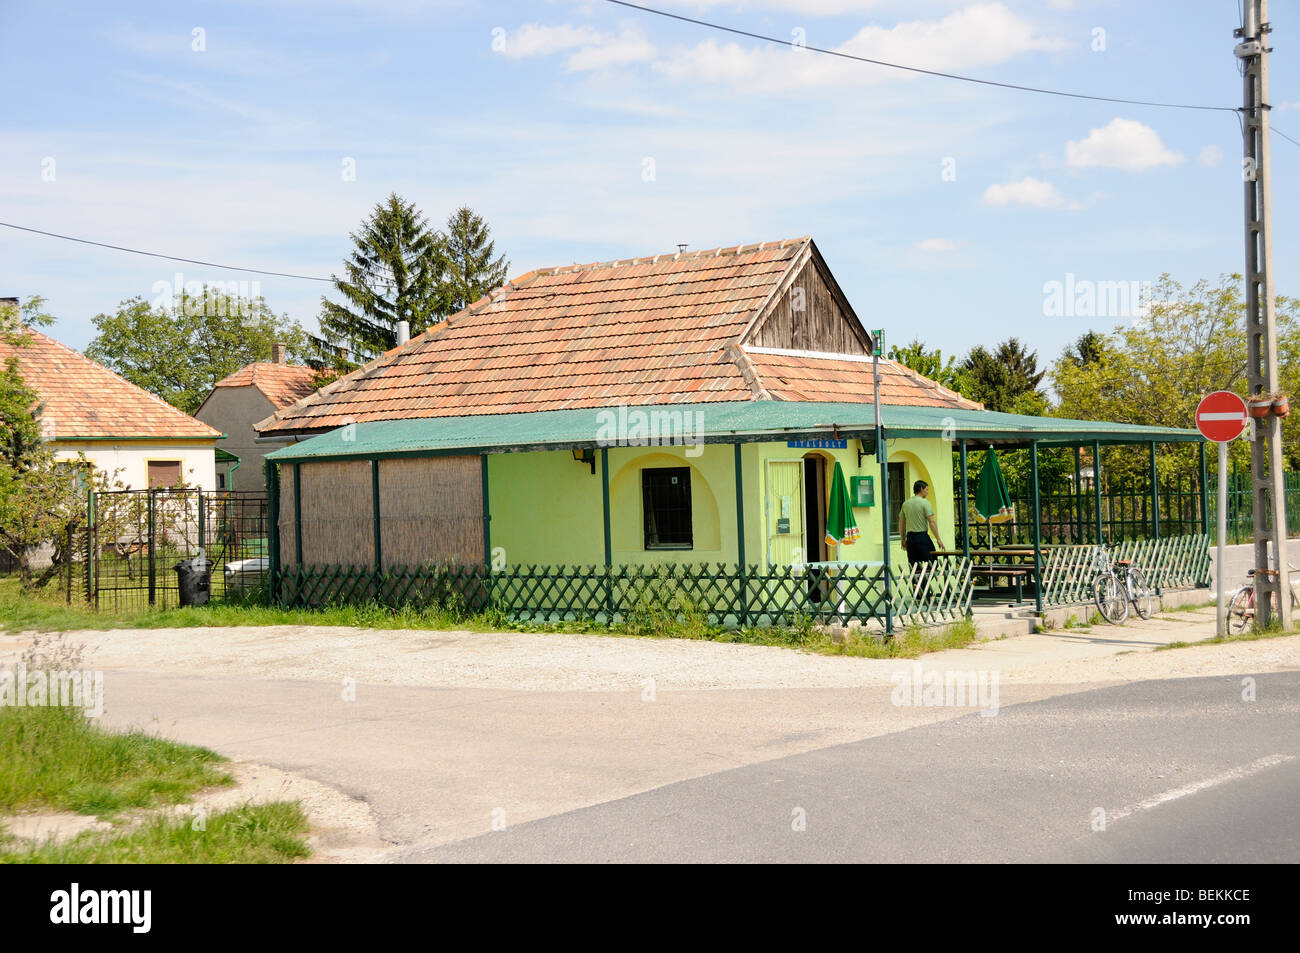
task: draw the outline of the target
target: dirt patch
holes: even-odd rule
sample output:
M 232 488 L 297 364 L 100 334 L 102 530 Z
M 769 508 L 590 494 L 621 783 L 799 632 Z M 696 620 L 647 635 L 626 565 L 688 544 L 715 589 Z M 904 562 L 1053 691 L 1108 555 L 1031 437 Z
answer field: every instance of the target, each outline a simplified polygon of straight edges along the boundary
M 134 811 L 114 822 L 69 812 L 31 812 L 0 818 L 5 834 L 37 844 L 68 842 L 84 832 L 124 832 L 150 818 L 165 814 L 191 823 L 199 817 L 247 806 L 279 801 L 298 801 L 310 824 L 307 840 L 313 854 L 303 863 L 374 863 L 391 845 L 379 836 L 377 822 L 369 805 L 334 788 L 308 778 L 263 765 L 237 762 L 221 765 L 236 780 L 233 786 L 208 789 L 198 794 L 191 802 L 148 811 Z

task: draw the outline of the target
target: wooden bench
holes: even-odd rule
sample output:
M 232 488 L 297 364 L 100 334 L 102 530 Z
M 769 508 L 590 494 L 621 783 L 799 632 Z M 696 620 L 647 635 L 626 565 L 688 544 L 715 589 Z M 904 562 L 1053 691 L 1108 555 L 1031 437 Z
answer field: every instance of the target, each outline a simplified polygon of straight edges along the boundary
M 1023 593 L 1023 584 L 1026 578 L 1032 576 L 1032 569 L 1028 567 L 1011 565 L 978 565 L 970 567 L 972 576 L 987 576 L 991 580 L 1001 577 L 1006 577 L 1009 582 L 1013 582 L 1015 587 L 1017 604 L 1024 602 Z

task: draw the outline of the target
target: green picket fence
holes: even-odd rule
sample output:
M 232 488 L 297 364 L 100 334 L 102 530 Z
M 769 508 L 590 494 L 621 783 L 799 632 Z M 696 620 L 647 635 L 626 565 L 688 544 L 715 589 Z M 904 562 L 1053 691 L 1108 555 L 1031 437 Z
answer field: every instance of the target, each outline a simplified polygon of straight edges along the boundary
M 790 626 L 806 621 L 899 625 L 939 623 L 965 617 L 971 606 L 970 560 L 948 555 L 915 575 L 904 565 L 891 566 L 888 587 L 882 565 L 849 563 L 767 567 L 714 564 L 639 566 L 521 566 L 495 570 L 478 565 L 435 565 L 376 570 L 372 567 L 324 566 L 291 567 L 281 571 L 276 586 L 277 601 L 286 606 L 313 607 L 350 603 L 377 603 L 389 606 L 444 607 L 477 612 L 496 611 L 518 621 L 563 621 L 624 622 L 636 617 L 699 616 L 711 624 L 729 626 Z
M 1155 540 L 1127 540 L 1107 548 L 1112 560 L 1129 560 L 1146 575 L 1150 583 L 1160 591 L 1210 585 L 1209 537 L 1204 534 L 1189 534 Z M 1045 551 L 1043 569 L 1043 605 L 1060 606 L 1088 603 L 1092 598 L 1092 584 L 1101 564 L 1097 547 L 1093 545 L 1053 547 Z

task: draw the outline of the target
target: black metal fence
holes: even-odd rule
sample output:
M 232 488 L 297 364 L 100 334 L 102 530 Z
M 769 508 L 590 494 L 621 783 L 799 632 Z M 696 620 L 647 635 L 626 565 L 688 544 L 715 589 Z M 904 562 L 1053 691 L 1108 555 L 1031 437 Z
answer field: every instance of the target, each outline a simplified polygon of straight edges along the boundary
M 1155 507 L 1149 482 L 1115 486 L 1103 485 L 1100 497 L 1090 483 L 1073 490 L 1040 493 L 1042 537 L 1045 543 L 1074 545 L 1192 535 L 1208 532 L 1211 544 L 1216 542 L 1217 480 L 1210 476 L 1207 504 L 1203 513 L 1199 478 L 1191 476 L 1162 482 L 1158 492 L 1158 533 Z M 1012 495 L 1015 520 L 990 526 L 979 523 L 974 507 L 973 481 L 968 507 L 972 547 L 1032 543 L 1033 519 L 1032 500 L 1028 493 Z M 1250 473 L 1234 473 L 1229 476 L 1227 530 L 1229 544 L 1249 542 L 1253 539 Z M 1289 536 L 1300 535 L 1300 473 L 1285 474 Z M 963 501 L 959 489 L 955 494 L 955 511 L 959 519 Z M 958 524 L 957 545 L 963 545 Z M 1202 524 L 1203 514 L 1208 520 L 1208 528 Z M 1097 537 L 1100 522 L 1101 540 Z
M 211 598 L 246 598 L 266 589 L 269 543 L 266 494 L 257 492 L 151 489 L 94 493 L 89 501 L 87 527 L 83 540 L 84 592 L 96 608 L 120 610 L 178 606 L 177 562 L 202 556 L 212 562 Z

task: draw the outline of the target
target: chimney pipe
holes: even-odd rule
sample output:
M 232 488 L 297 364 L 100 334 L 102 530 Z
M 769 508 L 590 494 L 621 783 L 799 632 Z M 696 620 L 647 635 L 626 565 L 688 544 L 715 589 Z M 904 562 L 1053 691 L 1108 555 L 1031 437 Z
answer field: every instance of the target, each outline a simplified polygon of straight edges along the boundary
M 285 343 L 277 342 L 272 344 L 272 363 L 279 364 L 286 364 L 286 359 L 287 348 Z
M 405 344 L 410 340 L 409 321 L 402 320 L 397 323 L 397 345 L 400 346 Z

